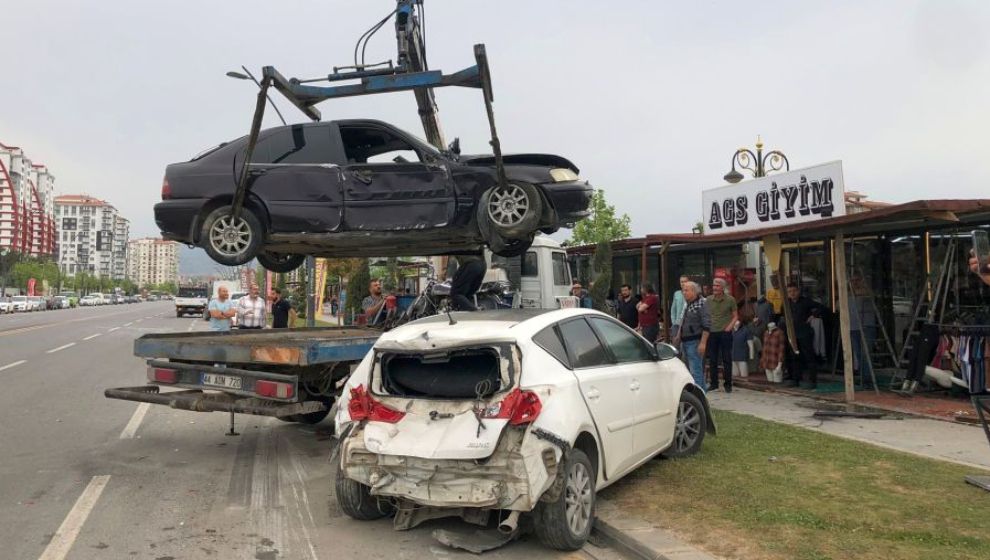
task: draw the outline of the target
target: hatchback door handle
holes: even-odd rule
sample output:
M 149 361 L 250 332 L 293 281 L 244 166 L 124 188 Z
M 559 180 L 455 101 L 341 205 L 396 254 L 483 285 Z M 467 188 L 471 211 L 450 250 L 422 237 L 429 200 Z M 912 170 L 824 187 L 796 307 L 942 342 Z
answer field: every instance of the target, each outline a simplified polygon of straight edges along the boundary
M 586 393 L 587 398 L 593 401 L 598 400 L 601 395 L 600 393 L 597 389 L 593 388 Z
M 630 386 L 630 390 L 634 391 L 638 391 L 640 389 L 640 385 L 637 380 L 636 382 L 635 380 L 631 382 Z

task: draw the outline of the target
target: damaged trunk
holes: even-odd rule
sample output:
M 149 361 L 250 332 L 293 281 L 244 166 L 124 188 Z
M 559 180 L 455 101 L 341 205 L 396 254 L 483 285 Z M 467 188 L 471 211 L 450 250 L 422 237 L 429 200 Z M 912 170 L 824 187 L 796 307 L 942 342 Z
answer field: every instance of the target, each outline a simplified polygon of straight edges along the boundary
M 390 395 L 406 397 L 449 399 L 463 399 L 486 398 L 503 390 L 499 356 L 494 349 L 467 349 L 458 351 L 431 355 L 384 355 L 381 362 L 382 387 Z

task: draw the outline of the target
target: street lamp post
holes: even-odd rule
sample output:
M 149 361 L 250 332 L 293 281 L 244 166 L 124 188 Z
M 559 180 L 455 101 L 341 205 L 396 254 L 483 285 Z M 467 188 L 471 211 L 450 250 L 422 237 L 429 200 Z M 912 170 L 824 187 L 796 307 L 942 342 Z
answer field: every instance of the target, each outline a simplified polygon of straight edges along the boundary
M 731 170 L 722 178 L 729 183 L 737 183 L 744 179 L 744 175 L 736 169 L 737 162 L 740 169 L 748 170 L 754 178 L 765 177 L 768 173 L 783 169 L 789 171 L 789 162 L 786 156 L 778 150 L 772 150 L 764 153 L 762 139 L 758 136 L 756 144 L 756 152 L 744 147 L 736 150 L 731 159 Z

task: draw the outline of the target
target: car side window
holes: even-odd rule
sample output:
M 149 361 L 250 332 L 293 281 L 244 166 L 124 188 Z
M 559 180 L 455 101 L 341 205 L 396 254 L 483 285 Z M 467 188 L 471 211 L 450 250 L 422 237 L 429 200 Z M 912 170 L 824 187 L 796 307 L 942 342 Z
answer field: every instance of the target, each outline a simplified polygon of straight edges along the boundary
M 610 350 L 618 363 L 624 363 L 648 361 L 654 361 L 652 353 L 646 342 L 623 326 L 611 320 L 593 316 L 590 321 L 601 336 L 605 344 Z
M 539 273 L 538 260 L 537 253 L 534 251 L 529 251 L 525 253 L 522 261 L 521 270 L 521 276 L 528 277 L 537 277 Z
M 568 358 L 567 353 L 560 338 L 555 326 L 549 326 L 533 336 L 533 341 L 559 361 L 566 367 L 570 368 L 570 362 Z
M 279 130 L 259 141 L 252 159 L 254 163 L 271 164 L 326 164 L 331 162 L 332 158 L 329 129 L 324 125 L 295 125 Z
M 611 360 L 608 354 L 591 328 L 584 319 L 576 319 L 559 324 L 560 335 L 564 343 L 571 364 L 576 368 L 594 367 L 609 364 Z
M 340 132 L 348 164 L 380 164 L 403 163 L 418 163 L 422 161 L 420 154 L 414 148 L 411 143 L 389 131 L 375 127 L 344 126 L 340 128 Z

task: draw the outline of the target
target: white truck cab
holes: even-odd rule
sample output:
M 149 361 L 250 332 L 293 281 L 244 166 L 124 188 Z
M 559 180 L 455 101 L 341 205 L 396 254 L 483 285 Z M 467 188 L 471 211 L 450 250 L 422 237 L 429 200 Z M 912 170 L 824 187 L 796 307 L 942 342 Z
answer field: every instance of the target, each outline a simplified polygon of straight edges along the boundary
M 537 235 L 530 249 L 522 256 L 521 271 L 521 308 L 532 308 L 555 309 L 561 307 L 559 299 L 569 297 L 572 284 L 570 270 L 568 265 L 566 252 L 559 243 L 546 236 Z

